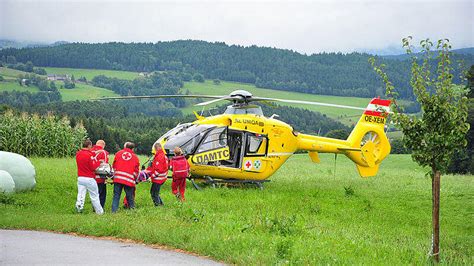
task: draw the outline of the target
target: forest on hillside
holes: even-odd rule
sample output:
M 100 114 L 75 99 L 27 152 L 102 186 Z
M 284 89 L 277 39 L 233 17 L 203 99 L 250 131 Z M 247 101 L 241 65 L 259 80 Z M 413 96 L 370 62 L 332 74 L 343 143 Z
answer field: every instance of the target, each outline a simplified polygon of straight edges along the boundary
M 367 61 L 372 55 L 360 53 L 326 53 L 307 55 L 289 50 L 253 46 L 247 47 L 216 42 L 212 43 L 203 41 L 182 40 L 178 41 L 151 43 L 102 43 L 98 44 L 74 43 L 55 46 L 17 49 L 12 48 L 0 50 L 0 60 L 8 64 L 31 61 L 35 66 L 107 69 L 147 72 L 158 71 L 174 71 L 180 73 L 185 77 L 191 77 L 199 73 L 206 78 L 251 83 L 259 87 L 318 94 L 367 97 L 384 95 L 383 84 Z M 409 85 L 410 80 L 410 60 L 391 60 L 380 57 L 376 61 L 385 63 L 387 72 L 397 89 L 402 99 L 413 99 L 412 91 Z M 452 59 L 456 62 L 462 59 L 464 67 L 474 64 L 474 54 L 453 54 Z M 460 67 L 456 65 L 454 72 L 454 82 L 459 83 Z M 437 61 L 433 61 L 433 69 Z

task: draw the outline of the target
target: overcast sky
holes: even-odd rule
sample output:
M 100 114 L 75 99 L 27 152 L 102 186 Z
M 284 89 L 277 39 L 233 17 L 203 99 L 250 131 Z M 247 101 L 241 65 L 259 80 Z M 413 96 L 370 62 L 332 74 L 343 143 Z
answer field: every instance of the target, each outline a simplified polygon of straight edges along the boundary
M 151 42 L 182 39 L 196 39 L 210 41 L 223 41 L 229 44 L 254 45 L 291 49 L 304 53 L 312 53 L 338 51 L 345 52 L 380 49 L 400 46 L 401 38 L 412 35 L 419 39 L 428 37 L 434 39 L 445 37 L 450 38 L 455 48 L 470 47 L 474 46 L 474 31 L 473 26 L 474 0 L 453 0 L 431 1 L 421 0 L 403 1 L 399 0 L 361 1 L 353 0 L 335 1 L 243 1 L 176 1 L 172 2 L 158 1 L 85 1 L 81 0 L 55 1 L 18 1 L 0 0 L 0 39 L 9 39 L 47 42 L 64 41 L 97 42 L 122 41 L 127 42 Z

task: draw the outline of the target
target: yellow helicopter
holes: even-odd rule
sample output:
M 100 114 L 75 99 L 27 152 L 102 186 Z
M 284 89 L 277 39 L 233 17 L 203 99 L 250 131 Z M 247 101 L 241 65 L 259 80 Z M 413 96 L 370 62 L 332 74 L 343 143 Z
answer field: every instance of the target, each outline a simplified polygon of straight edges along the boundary
M 203 106 L 223 100 L 227 100 L 232 102 L 223 114 L 207 117 L 203 117 L 195 112 L 197 120 L 191 123 L 179 124 L 158 139 L 168 156 L 173 156 L 173 147 L 180 147 L 187 157 L 191 167 L 191 180 L 196 188 L 200 188 L 193 179 L 203 178 L 213 185 L 217 182 L 234 183 L 252 183 L 262 188 L 262 184 L 284 164 L 287 159 L 297 151 L 308 151 L 309 156 L 313 162 L 320 163 L 319 153 L 327 153 L 344 154 L 354 162 L 360 175 L 364 177 L 369 177 L 377 174 L 380 163 L 390 152 L 391 147 L 384 129 L 387 116 L 390 112 L 390 101 L 377 98 L 372 99 L 366 108 L 314 102 L 258 97 L 254 97 L 250 92 L 243 90 L 237 90 L 225 96 L 203 95 L 167 95 L 111 97 L 105 99 L 141 99 L 179 97 L 200 98 L 213 99 L 196 105 Z M 347 140 L 343 140 L 298 133 L 288 124 L 273 117 L 265 117 L 260 106 L 251 104 L 253 102 L 279 102 L 318 105 L 363 110 L 363 114 L 353 130 Z

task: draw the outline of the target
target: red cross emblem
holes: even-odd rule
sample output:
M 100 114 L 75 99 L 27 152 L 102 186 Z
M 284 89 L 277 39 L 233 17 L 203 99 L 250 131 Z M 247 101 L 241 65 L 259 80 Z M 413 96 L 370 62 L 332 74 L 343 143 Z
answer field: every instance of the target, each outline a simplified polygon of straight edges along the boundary
M 122 159 L 126 161 L 130 160 L 132 157 L 131 153 L 129 152 L 124 152 L 122 155 Z
M 247 160 L 244 165 L 245 170 L 249 170 L 251 169 L 253 164 L 251 160 Z

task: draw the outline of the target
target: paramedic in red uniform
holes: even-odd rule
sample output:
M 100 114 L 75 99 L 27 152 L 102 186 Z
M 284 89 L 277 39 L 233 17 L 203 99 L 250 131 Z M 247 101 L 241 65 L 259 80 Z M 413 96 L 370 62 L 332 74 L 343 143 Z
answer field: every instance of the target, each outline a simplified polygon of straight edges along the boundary
M 95 170 L 99 167 L 100 163 L 95 158 L 95 154 L 91 151 L 92 147 L 92 143 L 88 138 L 82 143 L 82 149 L 76 153 L 76 160 L 78 171 L 78 178 L 77 180 L 78 192 L 76 204 L 76 209 L 79 213 L 83 211 L 86 194 L 88 192 L 94 209 L 96 213 L 100 215 L 104 213 L 103 209 L 100 204 L 98 189 L 97 184 L 95 180 Z
M 122 189 L 126 191 L 125 192 L 129 208 L 134 208 L 135 206 L 133 194 L 133 191 L 135 187 L 135 181 L 138 175 L 139 171 L 139 159 L 135 154 L 133 150 L 135 148 L 135 144 L 130 142 L 126 142 L 123 149 L 116 153 L 113 164 L 114 174 L 114 193 L 112 207 L 112 212 L 116 212 L 119 206 Z
M 98 140 L 94 146 L 93 145 L 92 150 L 95 154 L 95 157 L 97 161 L 102 162 L 109 163 L 109 161 L 108 157 L 109 153 L 104 149 L 105 147 L 105 141 L 103 140 Z M 105 181 L 106 177 L 104 176 L 96 175 L 95 179 L 97 183 L 99 195 L 100 203 L 102 207 L 103 209 L 105 205 L 107 191 Z
M 179 200 L 184 201 L 186 196 L 184 196 L 186 185 L 186 179 L 189 175 L 189 171 L 190 167 L 188 162 L 184 155 L 183 156 L 182 151 L 179 147 L 175 147 L 174 152 L 175 156 L 171 159 L 170 164 L 172 171 L 172 192 Z
M 167 180 L 168 170 L 168 160 L 164 152 L 160 143 L 155 143 L 154 146 L 155 151 L 155 155 L 151 166 L 147 170 L 150 174 L 150 179 L 151 177 L 152 184 L 150 192 L 154 205 L 157 206 L 163 205 L 163 202 L 160 196 L 160 189 L 162 184 Z

